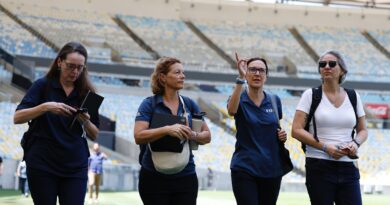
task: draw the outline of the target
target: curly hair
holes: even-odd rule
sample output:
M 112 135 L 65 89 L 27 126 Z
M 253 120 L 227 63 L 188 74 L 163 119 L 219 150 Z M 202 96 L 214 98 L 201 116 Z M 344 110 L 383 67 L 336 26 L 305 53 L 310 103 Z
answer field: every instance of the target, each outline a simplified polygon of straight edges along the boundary
M 155 70 L 153 72 L 151 75 L 151 87 L 153 94 L 157 95 L 161 95 L 164 94 L 165 90 L 165 86 L 164 85 L 160 80 L 160 75 L 163 74 L 167 74 L 170 70 L 170 66 L 171 66 L 176 63 L 182 64 L 181 63 L 181 61 L 175 58 L 171 57 L 163 57 L 159 59 L 158 59 Z

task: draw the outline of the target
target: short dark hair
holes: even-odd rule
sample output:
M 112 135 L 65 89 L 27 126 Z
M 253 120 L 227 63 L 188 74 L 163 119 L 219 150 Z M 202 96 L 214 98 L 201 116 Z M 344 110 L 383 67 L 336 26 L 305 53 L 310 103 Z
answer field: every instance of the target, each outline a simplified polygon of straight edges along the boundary
M 262 58 L 258 57 L 252 57 L 254 58 L 249 58 L 251 59 L 247 60 L 247 67 L 251 62 L 256 61 L 258 60 L 263 62 L 265 64 L 266 68 L 266 75 L 268 75 L 268 66 L 266 60 Z

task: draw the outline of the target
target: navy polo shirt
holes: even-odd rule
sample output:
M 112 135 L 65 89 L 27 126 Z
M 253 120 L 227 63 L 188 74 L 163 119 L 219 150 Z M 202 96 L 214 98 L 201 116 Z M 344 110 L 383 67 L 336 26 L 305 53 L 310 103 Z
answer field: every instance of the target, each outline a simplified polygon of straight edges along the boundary
M 146 121 L 150 123 L 152 116 L 154 112 L 164 114 L 173 114 L 169 108 L 163 103 L 163 99 L 161 95 L 155 95 L 156 99 L 152 96 L 145 99 L 143 101 L 139 107 L 137 115 L 134 121 Z M 144 145 L 140 145 L 141 152 L 140 155 L 140 163 L 142 167 L 161 176 L 168 177 L 172 177 L 172 178 L 190 175 L 195 173 L 195 166 L 193 157 L 192 150 L 191 150 L 189 162 L 185 168 L 180 172 L 176 174 L 168 175 L 162 174 L 155 170 L 151 156 L 151 152 L 145 143 Z M 198 105 L 192 100 L 184 96 L 182 96 L 185 103 L 191 103 L 191 105 L 185 105 L 186 111 L 189 115 L 188 118 L 189 122 L 189 126 L 192 127 L 192 114 L 201 112 Z M 179 102 L 178 112 L 174 115 L 183 115 L 183 107 L 180 101 Z M 155 100 L 155 107 L 153 111 L 153 100 Z M 191 113 L 190 107 L 193 111 Z
M 278 124 L 271 102 L 270 95 L 264 92 L 265 97 L 260 106 L 255 105 L 248 95 L 246 90 L 241 95 L 239 105 L 237 112 L 234 116 L 235 120 L 235 124 L 237 129 L 235 150 L 231 162 L 231 170 L 247 171 L 251 176 L 269 178 L 282 176 L 282 171 L 280 163 L 280 157 L 279 153 L 277 132 Z M 278 108 L 279 116 L 282 116 L 282 107 L 279 97 L 276 98 Z
M 88 161 L 89 151 L 86 139 L 82 138 L 82 129 L 80 123 L 75 123 L 72 129 L 68 127 L 74 117 L 68 117 L 47 112 L 38 117 L 38 123 L 34 133 L 37 137 L 26 157 L 27 166 L 37 170 L 39 170 L 63 177 L 68 177 L 87 178 Z M 49 80 L 45 77 L 35 81 L 29 89 L 19 105 L 17 106 L 16 110 L 31 108 L 46 102 L 60 102 L 75 107 L 79 107 L 82 102 L 75 89 L 67 97 L 58 79 Z M 91 116 L 91 122 L 98 127 L 99 125 L 99 120 L 98 116 Z

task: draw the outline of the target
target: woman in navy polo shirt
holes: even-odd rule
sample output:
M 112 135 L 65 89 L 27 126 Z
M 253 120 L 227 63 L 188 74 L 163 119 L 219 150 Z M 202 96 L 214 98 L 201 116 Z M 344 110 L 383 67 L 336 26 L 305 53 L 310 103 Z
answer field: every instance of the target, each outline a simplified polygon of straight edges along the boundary
M 230 98 L 227 105 L 228 113 L 234 117 L 237 130 L 236 137 L 236 148 L 231 161 L 231 174 L 233 190 L 238 205 L 275 205 L 278 197 L 282 176 L 283 175 L 280 161 L 279 148 L 279 141 L 285 142 L 287 138 L 286 132 L 278 128 L 278 120 L 275 115 L 269 95 L 262 90 L 267 79 L 268 69 L 266 61 L 261 58 L 253 58 L 246 60 L 240 59 L 236 53 L 237 65 L 239 76 L 236 80 L 236 85 Z M 279 98 L 277 97 L 277 103 L 279 116 L 282 116 L 282 106 Z M 247 82 L 247 89 L 244 90 L 245 79 Z
M 14 123 L 17 124 L 25 123 L 31 120 L 38 120 L 34 129 L 33 136 L 35 140 L 25 157 L 27 165 L 27 170 L 30 189 L 34 204 L 43 205 L 55 205 L 58 197 L 60 204 L 69 205 L 82 205 L 86 194 L 89 151 L 85 137 L 86 136 L 93 140 L 97 138 L 99 121 L 97 116 L 91 116 L 87 113 L 81 113 L 76 115 L 76 107 L 79 107 L 83 98 L 89 90 L 94 92 L 94 89 L 88 79 L 88 74 L 86 65 L 87 61 L 87 52 L 84 46 L 79 43 L 71 42 L 64 45 L 53 62 L 46 76 L 34 82 L 17 108 L 14 117 Z M 69 126 L 75 115 L 78 121 L 71 129 Z
M 151 85 L 154 96 L 146 98 L 139 107 L 135 122 L 134 132 L 135 142 L 141 146 L 140 160 L 141 168 L 139 179 L 139 192 L 142 200 L 145 205 L 171 205 L 175 204 L 180 205 L 195 205 L 198 191 L 198 183 L 192 151 L 190 154 L 189 162 L 183 170 L 175 174 L 165 174 L 158 172 L 155 168 L 151 157 L 151 153 L 147 145 L 149 143 L 159 139 L 167 135 L 181 139 L 193 140 L 202 145 L 210 142 L 211 138 L 209 128 L 204 121 L 201 127 L 201 132 L 198 133 L 191 131 L 192 123 L 191 124 L 192 114 L 201 112 L 198 106 L 193 100 L 183 96 L 186 112 L 189 114 L 188 119 L 189 126 L 178 124 L 151 129 L 149 129 L 151 118 L 154 112 L 164 114 L 179 115 L 183 114 L 183 106 L 179 98 L 179 90 L 183 89 L 185 77 L 183 67 L 179 59 L 168 57 L 164 57 L 159 60 L 155 69 L 151 77 Z

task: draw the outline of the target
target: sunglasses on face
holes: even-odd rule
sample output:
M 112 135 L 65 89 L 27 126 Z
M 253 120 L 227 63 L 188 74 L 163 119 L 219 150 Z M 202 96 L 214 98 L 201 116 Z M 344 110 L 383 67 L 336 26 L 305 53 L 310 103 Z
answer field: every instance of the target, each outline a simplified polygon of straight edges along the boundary
M 330 68 L 334 68 L 337 64 L 337 61 L 320 61 L 319 63 L 319 67 L 322 68 L 326 67 L 327 63 Z
M 83 70 L 83 68 L 84 70 L 86 66 L 84 65 L 79 65 L 77 64 L 64 62 L 66 66 L 67 69 L 72 71 L 77 70 L 78 72 L 82 72 Z
M 248 70 L 249 73 L 254 74 L 258 74 L 256 73 L 262 74 L 266 73 L 266 69 L 263 68 L 249 67 Z

